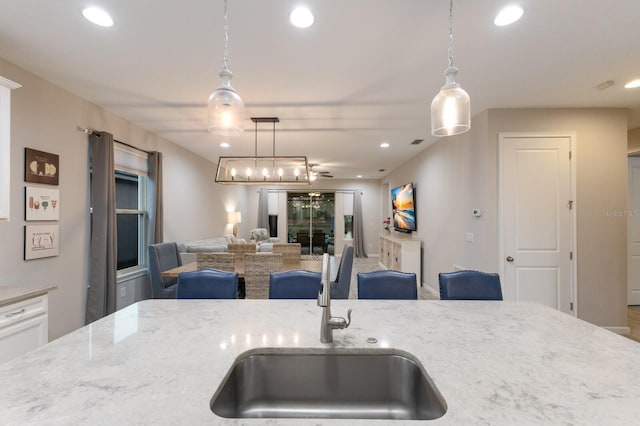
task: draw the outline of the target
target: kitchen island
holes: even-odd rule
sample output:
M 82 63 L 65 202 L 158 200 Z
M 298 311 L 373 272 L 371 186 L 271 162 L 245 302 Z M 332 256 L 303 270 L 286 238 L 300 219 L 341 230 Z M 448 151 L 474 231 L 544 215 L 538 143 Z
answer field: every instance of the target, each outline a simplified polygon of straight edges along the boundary
M 640 413 L 640 344 L 554 310 L 532 303 L 448 301 L 378 301 L 332 300 L 333 315 L 345 315 L 348 307 L 354 308 L 350 328 L 335 331 L 333 344 L 320 344 L 319 335 L 321 311 L 315 301 L 253 300 L 147 300 L 133 305 L 0 366 L 0 423 L 4 425 L 44 424 L 49 425 L 100 425 L 104 424 L 201 425 L 317 424 L 349 425 L 390 424 L 390 420 L 264 419 L 228 419 L 217 416 L 209 409 L 212 396 L 239 354 L 254 348 L 338 348 L 354 352 L 379 348 L 397 349 L 412 354 L 421 362 L 444 398 L 449 409 L 440 419 L 425 421 L 398 421 L 393 424 L 481 425 L 572 424 L 580 425 L 637 424 Z M 371 336 L 378 342 L 366 343 Z

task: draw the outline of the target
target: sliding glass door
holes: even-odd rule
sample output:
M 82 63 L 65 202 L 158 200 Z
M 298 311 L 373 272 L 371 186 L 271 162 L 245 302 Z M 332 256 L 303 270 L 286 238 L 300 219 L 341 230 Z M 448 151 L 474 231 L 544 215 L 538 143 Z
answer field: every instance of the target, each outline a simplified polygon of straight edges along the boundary
M 335 194 L 331 192 L 288 192 L 287 200 L 288 241 L 302 243 L 302 254 L 315 254 L 319 255 L 325 253 L 334 254 Z

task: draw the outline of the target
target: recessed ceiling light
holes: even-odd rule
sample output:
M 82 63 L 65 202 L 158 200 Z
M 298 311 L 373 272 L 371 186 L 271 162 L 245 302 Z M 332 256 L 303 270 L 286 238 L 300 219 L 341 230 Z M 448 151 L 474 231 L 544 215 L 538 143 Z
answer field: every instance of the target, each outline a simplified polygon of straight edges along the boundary
M 628 89 L 640 87 L 640 79 L 636 79 L 627 83 L 624 87 Z
M 313 25 L 315 19 L 314 16 L 308 8 L 301 6 L 294 9 L 290 14 L 290 20 L 291 24 L 299 28 L 307 28 Z
M 226 142 L 222 142 L 221 144 L 220 142 L 220 146 L 223 148 L 229 148 L 230 146 L 230 144 Z
M 110 27 L 114 24 L 113 20 L 109 14 L 105 11 L 101 9 L 93 7 L 88 7 L 90 8 L 85 8 L 82 12 L 82 14 L 86 19 L 95 24 L 101 26 L 106 27 Z
M 385 142 L 384 142 L 380 144 L 380 148 L 387 148 L 391 145 L 389 143 Z
M 358 178 L 362 178 L 364 176 L 360 175 L 355 176 Z
M 524 11 L 522 7 L 516 5 L 512 5 L 504 8 L 498 13 L 494 20 L 494 24 L 497 26 L 506 26 L 512 24 L 520 19 L 523 15 Z

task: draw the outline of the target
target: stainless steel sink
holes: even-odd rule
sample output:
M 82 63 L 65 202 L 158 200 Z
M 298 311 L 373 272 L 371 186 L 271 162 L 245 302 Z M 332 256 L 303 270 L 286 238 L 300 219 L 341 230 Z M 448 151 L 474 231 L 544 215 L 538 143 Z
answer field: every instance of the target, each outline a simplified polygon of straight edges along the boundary
M 391 350 L 376 350 L 364 352 L 350 353 L 344 351 L 314 352 L 287 350 L 253 350 L 240 355 L 211 399 L 210 406 L 213 413 L 226 418 L 327 418 L 429 420 L 441 417 L 447 411 L 446 402 L 418 360 L 410 354 Z

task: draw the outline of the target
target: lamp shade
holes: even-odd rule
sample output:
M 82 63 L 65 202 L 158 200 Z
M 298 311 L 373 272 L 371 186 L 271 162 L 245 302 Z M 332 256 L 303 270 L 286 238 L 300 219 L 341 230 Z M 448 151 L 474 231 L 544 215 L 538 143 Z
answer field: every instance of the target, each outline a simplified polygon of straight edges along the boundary
M 208 102 L 208 130 L 212 133 L 223 136 L 239 136 L 244 130 L 244 104 L 242 100 L 230 83 L 231 75 L 230 71 L 224 70 L 219 73 L 222 80 L 221 85 L 210 96 Z
M 241 223 L 241 212 L 237 211 L 233 211 L 235 212 L 228 212 L 227 215 L 227 222 L 230 224 L 237 225 L 235 224 Z
M 457 83 L 453 82 L 453 84 L 445 84 L 433 100 L 431 106 L 431 119 L 432 135 L 437 136 L 449 136 L 464 133 L 470 129 L 470 98 L 466 91 L 461 88 Z
M 463 133 L 470 129 L 470 98 L 466 91 L 462 89 L 455 79 L 458 70 L 453 64 L 453 0 L 450 0 L 449 15 L 449 45 L 448 51 L 449 61 L 448 68 L 444 71 L 445 79 L 445 84 L 433 100 L 431 106 L 431 123 L 432 135 L 438 137 L 455 135 Z

